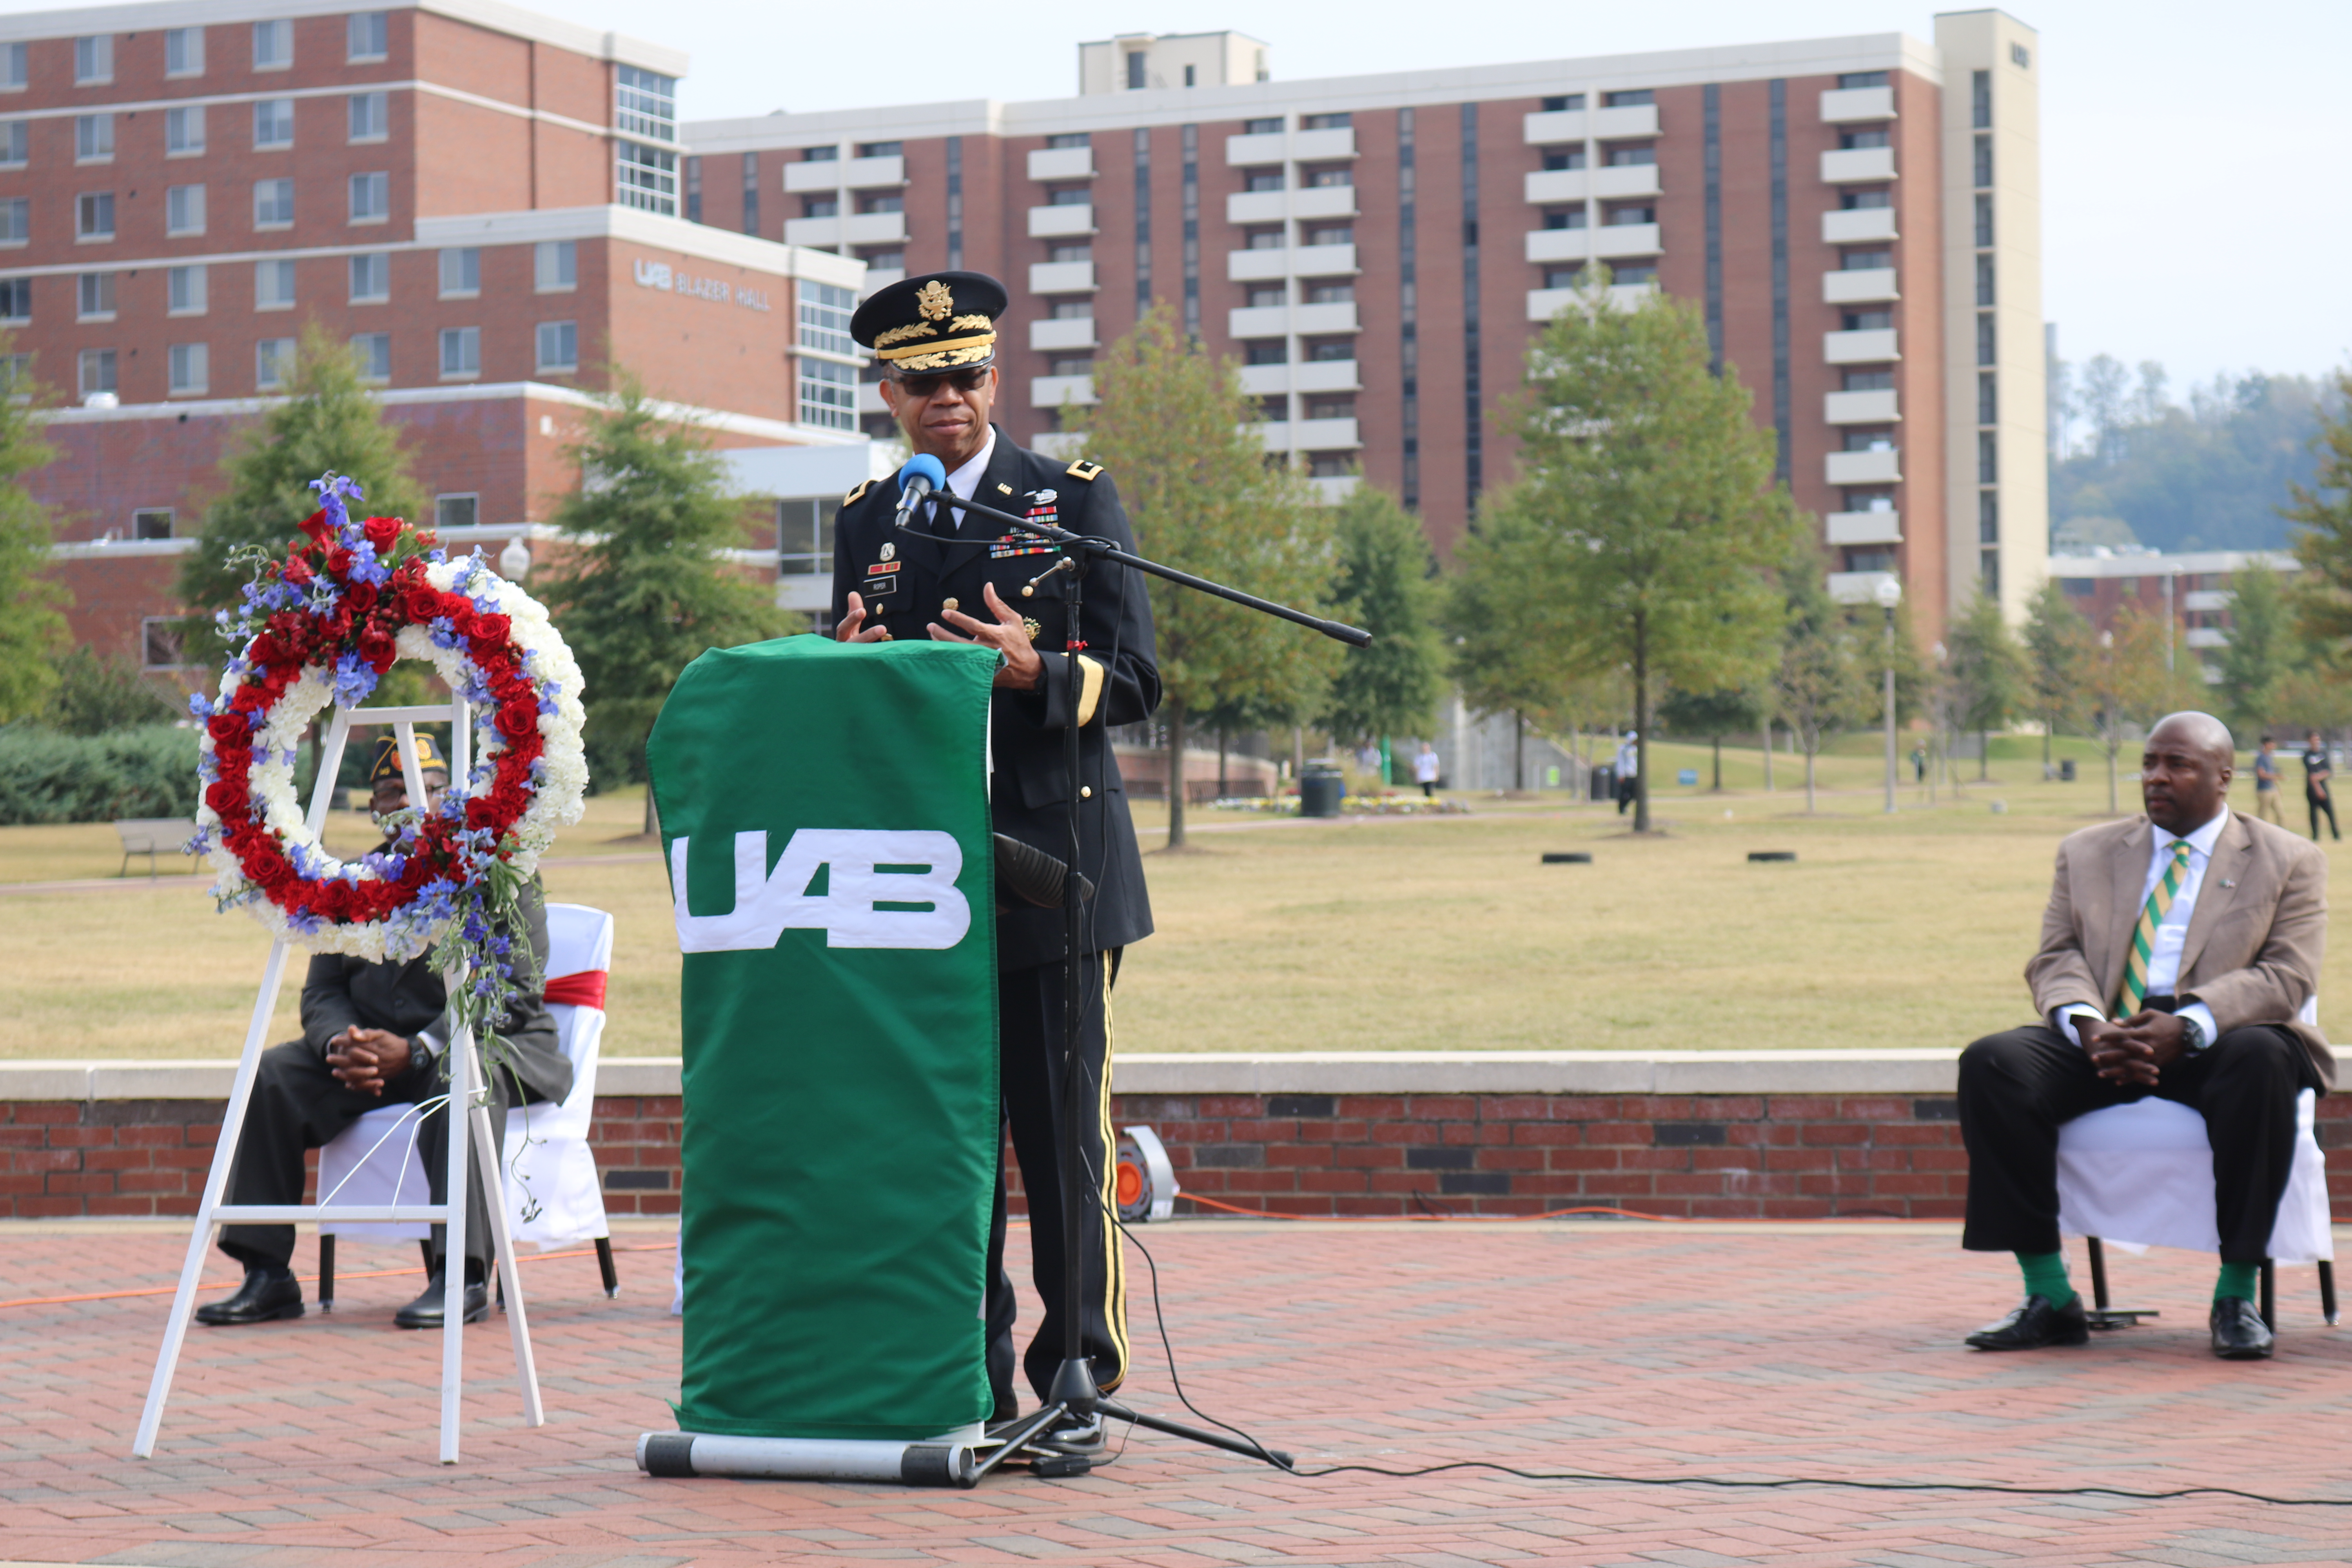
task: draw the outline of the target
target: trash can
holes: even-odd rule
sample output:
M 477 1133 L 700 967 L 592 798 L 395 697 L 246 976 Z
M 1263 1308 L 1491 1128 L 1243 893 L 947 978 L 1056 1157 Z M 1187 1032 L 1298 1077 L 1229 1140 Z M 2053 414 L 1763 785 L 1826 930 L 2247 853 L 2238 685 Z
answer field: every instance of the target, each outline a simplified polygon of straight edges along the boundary
M 1616 776 L 1613 763 L 1593 765 L 1589 772 L 1591 801 L 1601 803 L 1614 802 L 1616 790 Z
M 2061 781 L 2070 783 L 2076 782 L 2077 773 L 2077 763 L 2075 758 L 2068 757 L 2060 760 L 2059 775 Z
M 1339 815 L 1344 793 L 1344 780 L 1339 765 L 1328 762 L 1309 762 L 1303 768 L 1300 782 L 1301 816 L 1312 817 L 1336 817 Z

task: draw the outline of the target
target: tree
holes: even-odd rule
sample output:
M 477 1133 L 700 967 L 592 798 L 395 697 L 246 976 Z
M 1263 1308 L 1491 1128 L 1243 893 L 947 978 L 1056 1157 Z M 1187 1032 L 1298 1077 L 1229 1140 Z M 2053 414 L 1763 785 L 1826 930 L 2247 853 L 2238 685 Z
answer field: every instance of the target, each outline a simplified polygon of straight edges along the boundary
M 1390 493 L 1363 484 L 1337 508 L 1333 520 L 1339 562 L 1329 614 L 1374 633 L 1374 643 L 1342 658 L 1326 694 L 1319 721 L 1334 736 L 1376 739 L 1402 733 L 1423 734 L 1431 725 L 1439 691 L 1442 654 L 1435 621 L 1434 562 L 1420 524 Z
M 1504 578 L 1489 590 L 1516 592 L 1540 611 L 1535 652 L 1555 684 L 1622 668 L 1630 673 L 1642 753 L 1649 745 L 1651 694 L 1665 685 L 1708 691 L 1759 681 L 1770 666 L 1782 608 L 1769 576 L 1804 525 L 1791 500 L 1774 481 L 1775 441 L 1749 419 L 1750 397 L 1729 363 L 1715 374 L 1704 321 L 1694 305 L 1655 294 L 1630 311 L 1608 304 L 1604 268 L 1591 268 L 1592 279 L 1528 353 L 1528 388 L 1519 416 L 1521 480 L 1496 499 L 1492 509 L 1515 520 L 1482 566 Z M 1647 765 L 1637 763 L 1635 832 L 1651 828 Z
M 1672 690 L 1658 706 L 1659 716 L 1673 732 L 1708 736 L 1712 749 L 1712 793 L 1722 793 L 1721 742 L 1725 732 L 1748 731 L 1763 723 L 1768 706 L 1766 693 L 1758 686 L 1701 692 Z
M 2106 757 L 2109 815 L 2118 812 L 2117 758 L 2128 727 L 2144 725 L 2184 704 L 2179 679 L 2165 664 L 2167 626 L 2164 617 L 2126 605 L 2118 611 L 2111 629 L 2099 635 L 2086 667 L 2088 698 L 2096 735 Z
M 142 676 L 139 667 L 125 659 L 104 658 L 85 644 L 51 659 L 58 679 L 40 712 L 43 725 L 67 734 L 92 736 L 144 725 L 173 722 L 186 712 Z
M 319 503 L 309 484 L 329 469 L 357 479 L 365 496 L 358 515 L 398 515 L 416 521 L 425 498 L 411 476 L 399 432 L 384 421 L 382 404 L 363 387 L 352 353 L 314 322 L 305 323 L 287 380 L 288 395 L 249 427 L 221 464 L 226 489 L 205 509 L 196 548 L 181 560 L 178 597 L 194 614 L 185 628 L 187 658 L 215 664 L 226 654 L 209 613 L 236 605 L 251 574 L 235 559 L 240 548 L 257 547 L 278 553 Z
M 1448 669 L 1469 710 L 1483 714 L 1511 713 L 1515 721 L 1514 789 L 1524 787 L 1524 734 L 1528 715 L 1552 711 L 1568 696 L 1558 672 L 1545 658 L 1543 621 L 1513 577 L 1518 554 L 1531 545 L 1518 518 L 1490 510 L 1475 520 L 1456 550 L 1456 571 L 1444 588 L 1444 620 L 1451 633 Z
M 1131 331 L 1097 356 L 1086 450 L 1116 480 L 1142 555 L 1298 608 L 1325 610 L 1336 565 L 1330 510 L 1311 505 L 1303 483 L 1286 469 L 1269 464 L 1256 425 L 1257 405 L 1244 394 L 1235 368 L 1186 336 L 1176 315 L 1157 305 Z M 1147 578 L 1158 636 L 1162 717 L 1167 730 L 1171 850 L 1184 847 L 1183 758 L 1189 723 L 1198 715 L 1263 706 L 1314 710 L 1340 648 L 1299 626 L 1158 578 Z
M 2231 723 L 2244 733 L 2253 733 L 2271 720 L 2281 686 L 2304 660 L 2286 588 L 2281 575 L 2260 561 L 2250 563 L 2231 578 L 2231 637 L 2217 652 L 2218 689 Z
M 1980 780 L 1989 779 L 1989 734 L 1992 729 L 2005 727 L 2011 717 L 2025 706 L 2032 680 L 2026 658 L 2003 617 L 1997 601 L 1977 593 L 1952 623 L 1948 633 L 1949 677 L 1953 684 L 1954 720 L 1958 728 L 1978 731 L 1980 741 Z
M 1773 700 L 1805 757 L 1806 812 L 1816 810 L 1816 759 L 1825 739 L 1852 724 L 1866 721 L 1875 694 L 1874 676 L 1880 666 L 1860 647 L 1853 621 L 1827 594 L 1819 550 L 1807 542 L 1790 552 L 1780 570 L 1783 622 L 1779 665 L 1769 682 Z
M 61 609 L 68 595 L 48 574 L 52 530 L 47 510 L 30 494 L 23 477 L 53 459 L 56 450 L 42 438 L 37 420 L 44 400 L 39 387 L 12 373 L 0 386 L 0 724 L 39 711 L 58 678 L 49 658 L 67 635 Z
M 542 593 L 583 672 L 591 773 L 608 780 L 642 778 L 645 742 L 678 674 L 704 651 L 781 636 L 784 626 L 765 585 L 736 574 L 721 552 L 744 544 L 744 510 L 726 490 L 723 467 L 701 435 L 656 413 L 642 384 L 624 372 L 566 457 L 579 462 L 583 483 L 559 504 L 553 521 L 575 546 L 572 555 L 551 571 Z M 658 827 L 647 789 L 645 831 Z
M 2046 579 L 2029 603 L 2024 637 L 2030 701 L 2044 730 L 2043 760 L 2045 777 L 2051 762 L 2051 737 L 2062 729 L 2077 728 L 2084 720 L 2086 668 L 2095 643 L 2089 622 L 2074 608 L 2059 580 Z
M 2310 486 L 2290 485 L 2291 505 L 2280 510 L 2287 520 L 2300 525 L 2292 544 L 2303 571 L 2294 588 L 2298 621 L 2306 636 L 2322 646 L 2331 663 L 2340 667 L 2352 646 L 2352 369 L 2346 369 L 2333 378 L 2338 400 L 2312 441 L 2320 459 Z

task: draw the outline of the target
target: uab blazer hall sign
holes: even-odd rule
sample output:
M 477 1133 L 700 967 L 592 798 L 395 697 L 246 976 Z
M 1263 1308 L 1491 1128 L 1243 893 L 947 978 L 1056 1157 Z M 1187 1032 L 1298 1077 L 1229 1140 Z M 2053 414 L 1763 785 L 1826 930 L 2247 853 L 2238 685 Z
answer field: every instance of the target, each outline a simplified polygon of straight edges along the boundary
M 669 264 L 639 258 L 635 262 L 634 276 L 638 286 L 666 290 L 761 311 L 772 308 L 765 291 L 704 277 L 697 277 Z

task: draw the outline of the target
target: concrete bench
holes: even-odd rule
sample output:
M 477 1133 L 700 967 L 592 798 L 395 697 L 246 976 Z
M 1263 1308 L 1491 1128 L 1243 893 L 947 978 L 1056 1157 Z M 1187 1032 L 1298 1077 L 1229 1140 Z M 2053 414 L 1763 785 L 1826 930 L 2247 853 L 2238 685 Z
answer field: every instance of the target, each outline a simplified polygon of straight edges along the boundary
M 157 875 L 155 857 L 160 853 L 183 854 L 184 845 L 195 833 L 195 823 L 192 818 L 122 819 L 114 823 L 124 853 L 118 876 L 126 876 L 130 858 L 143 853 L 149 858 L 151 880 Z

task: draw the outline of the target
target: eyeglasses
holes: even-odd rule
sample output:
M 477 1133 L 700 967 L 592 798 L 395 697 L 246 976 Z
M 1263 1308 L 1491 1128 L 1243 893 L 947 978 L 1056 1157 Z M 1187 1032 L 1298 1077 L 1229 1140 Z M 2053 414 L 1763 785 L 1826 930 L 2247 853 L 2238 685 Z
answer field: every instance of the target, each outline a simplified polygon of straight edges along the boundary
M 905 395 L 918 402 L 936 396 L 944 385 L 950 385 L 960 392 L 969 394 L 977 392 L 987 381 L 990 367 L 982 366 L 944 373 L 899 376 L 896 380 Z

